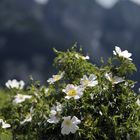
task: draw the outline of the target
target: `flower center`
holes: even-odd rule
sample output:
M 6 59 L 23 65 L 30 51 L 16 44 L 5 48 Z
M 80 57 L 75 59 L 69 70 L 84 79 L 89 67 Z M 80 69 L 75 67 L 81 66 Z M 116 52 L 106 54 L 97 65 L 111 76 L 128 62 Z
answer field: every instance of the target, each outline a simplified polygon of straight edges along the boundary
M 57 81 L 62 77 L 59 75 L 55 75 L 54 78 L 55 81 Z
M 65 125 L 70 126 L 71 126 L 71 121 L 70 120 L 66 120 L 65 123 Z
M 89 84 L 89 80 L 85 80 L 84 82 L 84 86 L 85 84 L 86 86 Z
M 19 100 L 24 100 L 24 96 L 20 95 L 19 98 Z
M 73 89 L 68 92 L 68 96 L 73 96 L 77 95 L 77 94 L 76 90 Z

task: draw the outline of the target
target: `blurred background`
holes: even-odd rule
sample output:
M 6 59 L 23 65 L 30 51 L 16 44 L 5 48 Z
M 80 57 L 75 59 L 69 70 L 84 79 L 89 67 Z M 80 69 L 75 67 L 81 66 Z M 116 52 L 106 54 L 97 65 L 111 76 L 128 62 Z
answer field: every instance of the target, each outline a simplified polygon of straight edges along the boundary
M 27 81 L 29 75 L 32 75 L 36 80 L 40 80 L 44 83 L 51 75 L 56 73 L 56 71 L 53 67 L 52 64 L 55 54 L 52 49 L 54 47 L 59 50 L 65 50 L 69 48 L 76 42 L 82 47 L 84 51 L 84 55 L 89 55 L 93 63 L 100 64 L 100 57 L 106 58 L 111 55 L 115 45 L 119 46 L 123 50 L 127 49 L 128 51 L 133 53 L 132 58 L 138 69 L 138 72 L 134 74 L 133 79 L 140 82 L 140 10 L 140 0 L 0 0 L 0 70 L 0 87 L 4 86 L 5 82 L 9 79 L 15 78 L 19 80 L 21 79 Z M 136 85 L 140 88 L 140 83 Z

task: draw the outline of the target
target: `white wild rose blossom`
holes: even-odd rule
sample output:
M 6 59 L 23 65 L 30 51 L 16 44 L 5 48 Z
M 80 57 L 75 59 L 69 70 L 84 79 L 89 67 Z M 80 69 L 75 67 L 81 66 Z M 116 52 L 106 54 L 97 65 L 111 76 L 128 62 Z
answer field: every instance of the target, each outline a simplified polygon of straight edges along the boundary
M 11 125 L 7 123 L 4 121 L 2 120 L 4 119 L 0 119 L 0 127 L 4 129 L 12 127 L 11 126 Z
M 140 105 L 140 99 L 136 99 L 138 100 L 136 102 L 139 107 Z
M 24 120 L 19 123 L 22 125 L 27 122 L 31 122 L 32 121 L 32 117 L 31 113 L 29 113 Z
M 53 106 L 51 109 L 50 113 L 50 117 L 47 121 L 47 122 L 56 124 L 57 123 L 58 123 L 60 119 L 59 115 L 62 109 L 62 105 L 59 103 L 57 103 L 57 106 Z
M 85 74 L 83 77 L 80 82 L 83 87 L 93 87 L 97 85 L 98 83 L 97 79 L 96 81 L 97 77 L 97 76 L 93 74 L 91 74 L 88 78 Z
M 83 93 L 84 88 L 81 86 L 77 86 L 72 84 L 68 84 L 65 89 L 61 90 L 65 93 L 66 93 L 66 94 L 65 98 L 68 99 L 72 98 L 77 99 L 82 98 L 80 97 L 84 94 Z
M 125 81 L 122 77 L 114 76 L 113 78 L 112 73 L 108 73 L 110 74 L 106 73 L 105 76 L 105 78 L 111 82 L 113 84 L 117 84 Z
M 10 88 L 14 89 L 12 88 L 19 89 L 23 89 L 25 84 L 24 81 L 20 80 L 22 81 L 18 81 L 15 79 L 11 80 L 9 80 L 5 83 L 6 87 L 10 89 Z
M 13 101 L 14 104 L 22 103 L 23 102 L 27 99 L 29 99 L 33 97 L 31 95 L 27 95 L 17 94 L 15 97 L 15 99 Z
M 33 113 L 34 109 L 33 111 L 33 107 L 30 108 L 30 113 L 27 114 L 24 120 L 20 122 L 21 125 L 25 124 L 27 122 L 31 122 L 32 121 Z
M 125 59 L 132 60 L 130 57 L 133 55 L 126 50 L 122 51 L 121 50 L 119 47 L 115 46 L 115 50 L 113 52 L 114 55 L 118 55 L 120 57 L 127 58 Z
M 80 58 L 84 60 L 89 60 L 91 58 L 87 55 L 88 56 L 82 56 L 78 54 L 75 54 L 75 56 L 77 59 L 81 59 Z
M 63 77 L 65 73 L 66 72 L 62 72 L 62 73 L 57 75 L 53 75 L 52 78 L 50 78 L 46 81 L 50 84 L 52 84 L 56 82 L 57 81 L 58 81 L 63 78 Z
M 77 125 L 81 123 L 81 119 L 80 121 L 76 116 L 73 116 L 71 119 L 71 116 L 67 116 L 69 117 L 63 117 L 64 120 L 61 125 L 62 130 L 61 128 L 61 133 L 64 135 L 68 135 L 69 133 L 73 133 L 74 134 L 79 128 Z

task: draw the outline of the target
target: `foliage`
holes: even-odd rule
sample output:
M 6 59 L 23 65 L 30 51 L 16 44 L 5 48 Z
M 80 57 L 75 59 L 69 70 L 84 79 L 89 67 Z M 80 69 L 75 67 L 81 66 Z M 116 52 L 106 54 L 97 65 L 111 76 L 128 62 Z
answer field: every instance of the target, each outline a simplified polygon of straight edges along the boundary
M 2 108 L 5 104 L 6 102 L 10 100 L 10 96 L 9 98 L 10 94 L 9 96 L 8 92 L 4 91 L 6 90 L 0 89 L 0 108 Z
M 29 86 L 22 89 L 17 89 L 13 88 L 9 90 L 12 97 L 0 111 L 0 115 L 4 120 L 11 125 L 10 131 L 12 132 L 13 138 L 15 140 L 27 140 L 31 139 L 38 140 L 48 139 L 53 140 L 68 140 L 77 139 L 99 140 L 97 139 L 106 140 L 117 140 L 138 139 L 140 132 L 140 111 L 139 96 L 135 93 L 133 89 L 135 82 L 129 79 L 130 75 L 137 70 L 132 61 L 122 56 L 116 55 L 111 58 L 109 58 L 107 64 L 102 61 L 102 65 L 99 67 L 87 61 L 87 57 L 81 56 L 81 50 L 79 51 L 74 47 L 66 52 L 62 52 L 55 50 L 57 56 L 54 61 L 54 66 L 59 69 L 58 75 L 55 75 L 47 81 L 49 82 L 48 86 L 40 85 L 39 81 L 34 81 L 31 76 Z M 78 123 L 73 126 L 73 130 L 67 134 L 62 132 L 62 124 L 67 116 L 76 117 Z M 28 95 L 32 97 L 17 103 L 15 99 L 17 94 Z M 7 132 L 6 130 L 0 129 L 0 132 Z

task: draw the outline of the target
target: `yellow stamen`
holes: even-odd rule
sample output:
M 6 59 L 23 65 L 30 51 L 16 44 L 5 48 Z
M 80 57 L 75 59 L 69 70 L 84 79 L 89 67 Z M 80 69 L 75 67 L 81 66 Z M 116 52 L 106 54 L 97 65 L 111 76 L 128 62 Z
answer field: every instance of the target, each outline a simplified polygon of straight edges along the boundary
M 71 121 L 70 120 L 66 120 L 65 123 L 65 125 L 70 126 L 71 126 Z
M 84 85 L 88 85 L 89 83 L 89 81 L 88 80 L 84 80 Z
M 73 89 L 69 91 L 67 95 L 69 96 L 73 96 L 77 95 L 77 94 L 76 90 Z
M 59 75 L 55 75 L 54 78 L 55 81 L 57 81 L 61 79 L 61 76 Z

